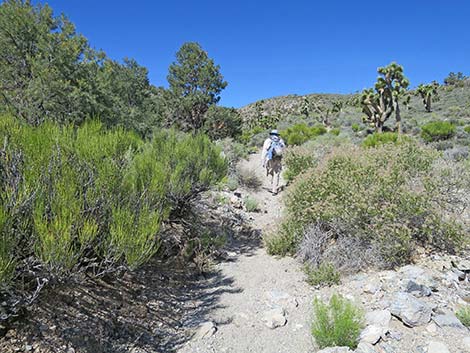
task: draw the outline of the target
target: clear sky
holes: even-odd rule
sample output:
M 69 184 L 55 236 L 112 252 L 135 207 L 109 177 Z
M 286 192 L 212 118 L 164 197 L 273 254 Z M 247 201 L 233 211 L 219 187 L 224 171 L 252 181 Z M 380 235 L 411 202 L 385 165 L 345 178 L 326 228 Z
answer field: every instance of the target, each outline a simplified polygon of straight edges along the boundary
M 56 13 L 65 13 L 76 25 L 78 31 L 86 36 L 93 47 L 104 50 L 113 60 L 131 56 L 148 69 L 151 82 L 158 86 L 166 86 L 167 69 L 180 46 L 187 41 L 198 41 L 221 68 L 222 73 L 229 84 L 222 94 L 221 105 L 239 107 L 259 99 L 288 94 L 324 93 L 350 93 L 374 85 L 377 67 L 396 61 L 402 65 L 413 86 L 434 80 L 442 81 L 450 71 L 460 71 L 470 75 L 470 0 L 387 0 L 348 1 L 330 0 L 321 1 L 307 0 L 276 1 L 272 0 L 183 0 L 175 1 L 127 0 L 47 0 Z

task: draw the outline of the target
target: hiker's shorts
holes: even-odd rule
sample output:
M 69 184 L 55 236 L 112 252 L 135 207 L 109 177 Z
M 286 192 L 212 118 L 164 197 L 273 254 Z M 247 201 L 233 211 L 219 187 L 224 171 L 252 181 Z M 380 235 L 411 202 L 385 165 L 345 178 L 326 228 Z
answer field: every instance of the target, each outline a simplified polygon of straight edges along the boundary
M 267 162 L 266 168 L 267 172 L 267 175 L 271 175 L 273 176 L 276 174 L 280 174 L 282 170 L 282 162 L 280 158 L 274 158 L 268 161 Z

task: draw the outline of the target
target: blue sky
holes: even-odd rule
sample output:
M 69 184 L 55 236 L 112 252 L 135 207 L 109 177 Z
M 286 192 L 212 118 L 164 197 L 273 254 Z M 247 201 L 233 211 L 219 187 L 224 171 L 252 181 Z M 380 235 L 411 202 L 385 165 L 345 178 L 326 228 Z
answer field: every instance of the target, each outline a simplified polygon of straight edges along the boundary
M 116 0 L 46 0 L 57 14 L 64 13 L 76 24 L 78 32 L 84 34 L 95 48 L 103 49 L 113 59 L 132 57 L 148 68 L 152 84 L 166 86 L 167 69 L 180 46 L 187 41 L 198 41 L 221 68 L 222 73 L 229 84 L 222 94 L 221 105 L 239 107 L 259 99 L 288 94 L 324 93 L 350 93 L 374 85 L 377 67 L 396 61 L 402 65 L 413 86 L 434 80 L 441 81 L 451 71 L 460 71 L 470 75 L 470 0 L 348 1 L 331 0 L 319 2 L 312 0 L 269 1 L 239 0 L 228 1 L 198 0 L 162 1 L 138 0 L 128 1 Z

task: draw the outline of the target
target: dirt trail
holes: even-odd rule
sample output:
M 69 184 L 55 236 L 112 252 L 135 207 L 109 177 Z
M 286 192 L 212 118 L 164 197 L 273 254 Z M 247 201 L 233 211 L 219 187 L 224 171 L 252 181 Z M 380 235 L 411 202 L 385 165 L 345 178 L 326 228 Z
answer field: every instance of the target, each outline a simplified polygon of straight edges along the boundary
M 203 319 L 215 324 L 217 331 L 203 338 L 195 336 L 178 352 L 182 353 L 247 352 L 265 353 L 310 352 L 314 351 L 310 333 L 310 316 L 313 291 L 305 282 L 299 263 L 289 257 L 278 259 L 267 254 L 259 241 L 254 241 L 255 246 L 248 247 L 244 246 L 234 250 L 231 254 L 231 260 L 218 264 L 216 269 L 218 283 L 212 286 L 207 295 L 218 296 L 217 306 Z M 259 154 L 249 156 L 249 160 L 242 162 L 242 168 L 255 170 L 263 185 L 257 192 L 242 190 L 243 195 L 249 194 L 256 199 L 261 207 L 262 212 L 250 214 L 253 228 L 258 229 L 257 236 L 261 237 L 264 232 L 268 232 L 279 222 L 282 212 L 282 192 L 274 197 L 269 191 L 269 182 L 260 166 Z M 286 325 L 273 329 L 267 326 L 264 318 L 269 316 L 268 312 L 282 307 L 285 311 Z

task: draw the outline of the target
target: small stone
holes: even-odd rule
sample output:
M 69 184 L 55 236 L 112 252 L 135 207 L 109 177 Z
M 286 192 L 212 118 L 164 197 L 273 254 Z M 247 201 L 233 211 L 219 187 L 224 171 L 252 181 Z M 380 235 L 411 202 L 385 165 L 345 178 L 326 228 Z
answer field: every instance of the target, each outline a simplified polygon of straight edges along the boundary
M 357 353 L 376 353 L 376 351 L 373 346 L 372 344 L 364 342 L 360 342 L 354 352 Z
M 426 326 L 426 331 L 432 334 L 435 334 L 437 331 L 437 325 L 433 322 L 432 322 Z
M 408 293 L 399 292 L 395 294 L 390 308 L 390 312 L 395 316 L 396 316 L 403 321 L 403 323 L 411 327 L 419 326 L 427 324 L 431 319 L 431 314 L 432 310 L 427 304 L 419 300 L 412 295 Z
M 268 292 L 267 291 L 267 296 L 269 299 L 269 304 L 272 308 L 276 308 L 281 307 L 285 310 L 290 310 L 295 308 L 298 307 L 298 302 L 295 297 L 293 297 L 287 293 L 277 290 L 273 290 Z
M 455 315 L 451 313 L 446 314 L 442 315 L 437 315 L 433 317 L 433 321 L 441 328 L 450 327 L 462 329 L 465 329 L 465 327 Z
M 26 344 L 24 350 L 27 352 L 31 352 L 33 349 L 32 345 Z
M 462 347 L 464 350 L 464 352 L 470 352 L 470 336 L 466 337 L 462 340 Z
M 368 325 L 374 325 L 385 328 L 388 328 L 391 320 L 391 314 L 389 310 L 377 310 L 366 313 L 365 318 L 366 321 Z
M 410 293 L 418 297 L 429 296 L 431 296 L 431 289 L 425 285 L 419 284 L 412 280 L 409 280 L 406 287 L 406 292 Z
M 195 339 L 198 340 L 210 337 L 216 333 L 217 329 L 216 325 L 212 322 L 210 321 L 206 321 L 208 322 L 203 322 L 199 327 L 197 331 L 194 336 Z
M 429 341 L 427 353 L 450 353 L 449 349 L 447 347 L 444 343 L 437 341 L 431 341 L 430 343 Z
M 452 271 L 457 277 L 458 280 L 463 281 L 466 279 L 466 273 L 462 271 L 458 270 L 460 269 L 453 268 Z
M 400 341 L 402 339 L 403 335 L 401 332 L 397 331 L 391 331 L 388 333 L 388 337 L 397 341 Z
M 367 294 L 370 294 L 375 295 L 381 288 L 380 284 L 372 283 L 367 283 L 363 288 L 363 292 Z
M 369 325 L 361 332 L 360 337 L 360 341 L 372 344 L 376 344 L 384 333 L 384 328 L 377 326 L 373 325 Z
M 263 316 L 263 321 L 265 322 L 266 326 L 272 329 L 286 325 L 287 321 L 285 314 L 284 309 L 280 308 L 276 308 L 266 312 Z
M 330 347 L 326 348 L 317 352 L 318 353 L 350 353 L 354 352 L 350 350 L 349 347 Z

